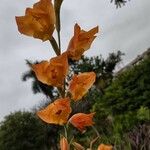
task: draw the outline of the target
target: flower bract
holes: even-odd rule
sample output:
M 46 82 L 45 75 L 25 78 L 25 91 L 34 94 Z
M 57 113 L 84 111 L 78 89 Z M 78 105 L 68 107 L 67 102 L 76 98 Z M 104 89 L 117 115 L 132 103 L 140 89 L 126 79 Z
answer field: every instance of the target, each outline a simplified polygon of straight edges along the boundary
M 60 140 L 60 149 L 63 150 L 69 150 L 70 149 L 69 146 L 67 139 L 64 137 L 63 136 Z
M 76 142 L 73 142 L 72 145 L 74 146 L 75 150 L 85 150 L 85 148 L 80 144 Z
M 55 28 L 55 24 L 56 20 L 55 13 L 51 0 L 40 0 L 40 1 L 34 4 L 33 7 L 34 8 L 28 8 L 26 9 L 25 16 L 22 16 L 16 17 L 16 20 L 18 27 L 19 32 L 25 35 L 34 37 L 35 38 L 42 39 L 40 40 L 45 41 L 51 39 L 53 32 Z

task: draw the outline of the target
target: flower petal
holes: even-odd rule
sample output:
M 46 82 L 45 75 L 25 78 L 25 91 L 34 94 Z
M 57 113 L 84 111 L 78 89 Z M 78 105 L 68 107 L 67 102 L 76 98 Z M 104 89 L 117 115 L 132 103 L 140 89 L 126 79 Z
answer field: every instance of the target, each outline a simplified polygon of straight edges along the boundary
M 69 122 L 75 127 L 82 132 L 85 130 L 85 127 L 90 126 L 92 126 L 94 123 L 92 120 L 95 113 L 86 114 L 82 113 L 78 113 L 74 115 L 69 119 Z
M 70 94 L 71 92 L 72 98 L 73 100 L 77 101 L 81 99 L 88 91 L 91 87 L 95 81 L 96 77 L 96 74 L 93 72 L 84 72 L 86 73 L 82 73 L 78 75 L 74 75 L 70 83 L 69 90 Z
M 37 114 L 41 119 L 47 123 L 53 124 L 57 124 L 62 125 L 66 123 L 71 112 L 72 111 L 70 105 L 70 100 L 67 98 L 63 98 L 65 99 L 58 99 L 56 100 L 45 108 L 45 109 L 42 110 L 37 112 Z
M 98 31 L 98 27 L 96 27 L 88 31 L 81 30 L 80 26 L 77 24 L 75 24 L 74 29 L 74 35 L 70 41 L 69 44 L 68 49 L 67 47 L 68 57 L 71 58 L 73 60 L 79 60 L 83 54 L 84 52 L 85 51 L 89 49 L 92 43 L 96 36 L 95 35 Z
M 55 13 L 51 0 L 40 0 L 39 2 L 34 4 L 33 7 L 34 8 L 27 8 L 25 14 L 25 16 L 16 17 L 16 21 L 17 23 L 19 32 L 23 34 L 28 36 L 32 36 L 35 38 L 36 38 L 40 39 L 44 41 L 49 40 L 52 36 L 53 32 L 55 28 L 55 24 L 56 20 Z
M 99 144 L 101 145 L 98 146 L 98 150 L 112 150 L 113 149 L 112 145 Z
M 44 61 L 38 64 L 36 64 L 32 65 L 32 68 L 35 73 L 38 80 L 45 84 L 54 86 L 58 87 L 62 87 L 64 83 L 64 80 L 68 72 L 68 66 L 69 68 L 68 63 L 67 55 L 68 54 L 64 53 L 63 54 L 53 58 L 48 62 L 49 61 Z
M 60 140 L 60 149 L 63 150 L 69 150 L 69 145 L 67 139 L 64 137 L 63 136 Z

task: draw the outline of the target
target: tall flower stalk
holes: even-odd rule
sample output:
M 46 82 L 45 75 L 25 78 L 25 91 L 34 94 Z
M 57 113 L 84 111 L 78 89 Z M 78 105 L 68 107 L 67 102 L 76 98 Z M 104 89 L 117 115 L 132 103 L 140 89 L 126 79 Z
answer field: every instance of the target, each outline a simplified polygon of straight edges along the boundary
M 81 132 L 84 133 L 87 127 L 93 126 L 94 124 L 93 118 L 96 112 L 94 112 L 87 114 L 83 113 L 71 114 L 72 110 L 71 106 L 72 100 L 75 104 L 77 101 L 81 101 L 82 99 L 95 82 L 96 76 L 95 72 L 89 72 L 79 73 L 78 75 L 74 75 L 69 82 L 69 86 L 66 88 L 66 78 L 68 74 L 69 66 L 69 59 L 76 61 L 80 60 L 81 56 L 88 50 L 96 37 L 96 33 L 98 33 L 98 26 L 95 27 L 88 31 L 83 30 L 78 24 L 74 24 L 74 34 L 69 43 L 67 48 L 65 52 L 62 52 L 61 47 L 61 37 L 60 33 L 61 29 L 60 12 L 63 0 L 41 0 L 34 4 L 32 8 L 27 8 L 24 16 L 15 17 L 18 27 L 19 32 L 22 34 L 36 38 L 37 38 L 43 41 L 50 41 L 51 46 L 56 54 L 56 57 L 51 58 L 40 63 L 32 65 L 31 67 L 39 81 L 50 86 L 56 87 L 59 93 L 59 98 L 52 103 L 51 103 L 45 108 L 37 112 L 38 117 L 45 122 L 49 124 L 54 124 L 64 126 L 64 135 L 60 135 L 60 150 L 69 150 L 71 145 L 78 150 L 85 149 L 80 144 L 74 141 L 72 136 L 72 140 L 68 141 L 68 127 L 71 124 Z M 94 127 L 94 131 L 96 132 L 97 137 L 93 139 L 89 146 L 91 150 L 94 142 L 100 137 L 98 132 Z M 110 150 L 113 148 L 102 144 L 98 149 L 99 150 L 105 149 Z M 57 35 L 56 39 L 53 34 L 56 29 Z

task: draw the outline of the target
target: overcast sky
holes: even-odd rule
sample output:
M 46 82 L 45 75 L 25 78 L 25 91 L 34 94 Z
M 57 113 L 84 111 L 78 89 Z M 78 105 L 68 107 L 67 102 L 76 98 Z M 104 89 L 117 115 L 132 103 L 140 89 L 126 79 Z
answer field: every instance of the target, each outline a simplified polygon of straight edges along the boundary
M 98 36 L 94 42 L 91 49 L 87 51 L 86 55 L 91 56 L 103 54 L 102 55 L 105 59 L 110 52 L 120 50 L 126 54 L 123 58 L 123 66 L 129 62 L 148 48 L 150 47 L 150 0 L 132 0 L 120 9 L 116 9 L 114 4 L 109 4 L 110 0 L 64 0 L 61 12 L 62 24 L 62 47 L 64 51 L 67 46 L 69 41 L 73 34 L 73 27 L 75 23 L 78 23 L 83 29 L 87 30 L 98 25 L 99 25 L 100 29 Z M 40 94 L 34 95 L 31 90 L 31 82 L 33 81 L 23 82 L 21 81 L 21 77 L 24 72 L 28 70 L 28 68 L 25 64 L 25 59 L 33 60 L 41 60 L 48 59 L 54 55 L 54 54 L 50 45 L 49 42 L 41 42 L 41 40 L 35 39 L 22 35 L 18 32 L 15 20 L 15 16 L 19 16 L 24 15 L 25 9 L 27 7 L 31 7 L 38 0 L 14 0 L 10 2 L 10 0 L 1 0 L 0 7 L 0 84 L 1 82 L 0 91 L 0 121 L 6 115 L 16 110 L 21 110 L 26 109 L 28 110 L 39 103 L 44 97 Z

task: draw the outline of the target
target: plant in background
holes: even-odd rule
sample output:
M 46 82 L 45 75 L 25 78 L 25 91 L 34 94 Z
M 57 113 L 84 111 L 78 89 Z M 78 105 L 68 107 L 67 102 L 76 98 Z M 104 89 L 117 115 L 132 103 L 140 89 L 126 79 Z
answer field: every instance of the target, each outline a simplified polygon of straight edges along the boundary
M 128 132 L 127 137 L 128 137 L 128 141 L 130 144 L 132 149 L 139 150 L 139 149 L 148 150 L 150 149 L 150 124 L 148 121 L 147 123 L 141 124 L 136 126 L 132 131 Z
M 97 112 L 95 117 L 96 121 L 95 119 L 96 125 L 100 128 L 97 128 L 101 135 L 101 141 L 105 142 L 109 142 L 113 143 L 117 150 L 123 150 L 130 149 L 125 147 L 128 145 L 133 149 L 135 149 L 134 144 L 135 143 L 131 142 L 137 138 L 130 140 L 130 137 L 127 136 L 129 132 L 134 132 L 134 137 L 135 137 L 139 138 L 140 142 L 136 144 L 138 148 L 136 149 L 139 149 L 140 145 L 142 142 L 141 136 L 138 135 L 137 128 L 139 128 L 139 126 L 143 126 L 145 124 L 147 125 L 150 121 L 150 101 L 149 97 L 150 93 L 150 75 L 149 77 L 150 69 L 150 57 L 148 54 L 144 59 L 137 64 L 126 70 L 119 75 L 115 77 L 113 81 L 104 91 L 105 94 L 101 97 L 98 98 L 93 107 L 93 111 Z
M 64 126 L 64 133 L 61 134 L 60 145 L 60 150 L 69 150 L 73 146 L 77 150 L 80 144 L 75 142 L 73 136 L 71 137 L 69 132 L 69 128 L 70 124 L 71 124 L 83 133 L 86 131 L 86 127 L 92 126 L 95 132 L 97 137 L 92 140 L 89 144 L 90 149 L 92 149 L 93 145 L 97 140 L 100 137 L 99 134 L 93 125 L 94 125 L 93 117 L 95 113 L 81 113 L 71 114 L 72 110 L 72 106 L 77 102 L 75 101 L 81 101 L 82 99 L 92 86 L 96 79 L 96 74 L 93 72 L 84 72 L 74 76 L 70 78 L 69 85 L 66 84 L 66 81 L 69 69 L 69 65 L 68 60 L 79 60 L 85 51 L 89 49 L 92 43 L 96 37 L 95 34 L 98 33 L 98 26 L 88 31 L 82 30 L 78 24 L 75 24 L 74 29 L 74 35 L 70 41 L 68 47 L 66 51 L 62 53 L 61 46 L 61 40 L 60 33 L 61 27 L 60 14 L 60 10 L 63 0 L 41 0 L 34 4 L 32 8 L 26 8 L 25 16 L 17 17 L 16 16 L 16 20 L 18 27 L 19 32 L 28 36 L 31 36 L 45 41 L 49 40 L 57 56 L 50 59 L 49 61 L 45 60 L 39 63 L 34 64 L 30 64 L 30 65 L 38 80 L 44 84 L 51 86 L 56 88 L 59 94 L 59 98 L 56 99 L 46 107 L 36 113 L 45 123 L 54 124 Z M 98 150 L 106 149 L 111 150 L 113 146 L 101 145 L 98 148 Z M 57 41 L 53 35 L 55 28 L 57 32 Z
M 10 115 L 6 116 L 4 121 L 0 123 L 0 149 L 3 150 L 9 150 L 7 149 L 16 150 L 38 150 L 36 149 L 43 150 L 47 150 L 49 146 L 49 144 L 47 138 L 47 129 L 46 125 L 43 124 L 41 120 L 39 120 L 36 115 L 30 112 L 23 112 L 19 111 L 17 112 L 11 113 Z

